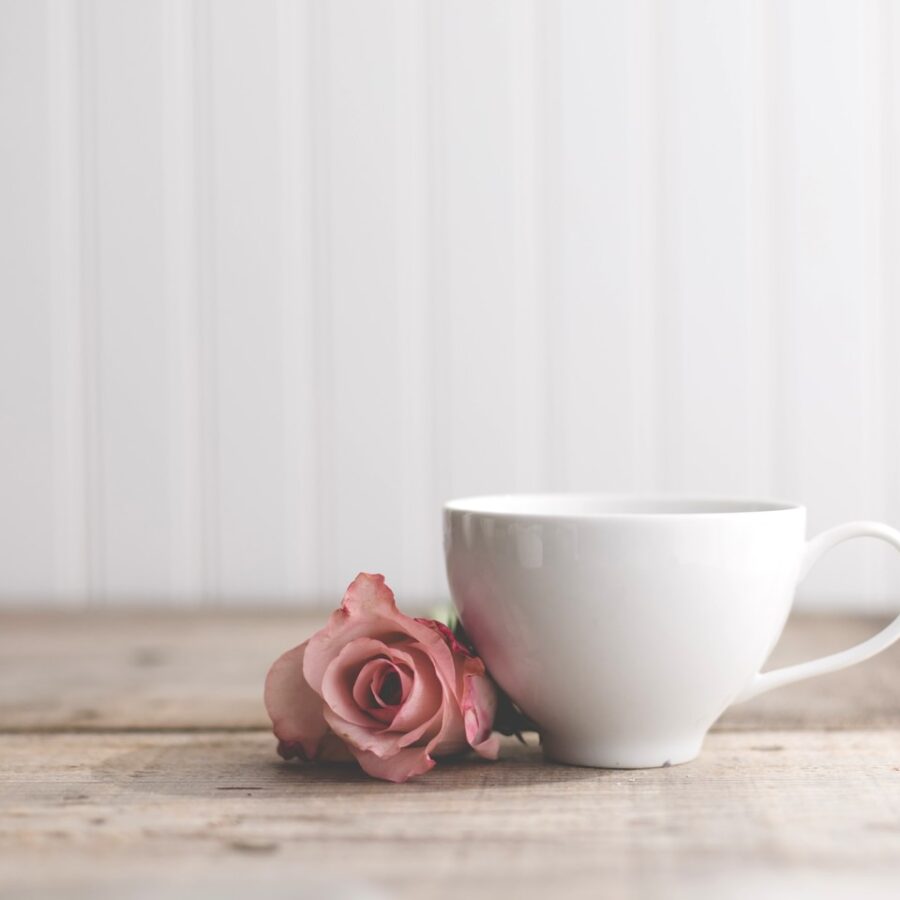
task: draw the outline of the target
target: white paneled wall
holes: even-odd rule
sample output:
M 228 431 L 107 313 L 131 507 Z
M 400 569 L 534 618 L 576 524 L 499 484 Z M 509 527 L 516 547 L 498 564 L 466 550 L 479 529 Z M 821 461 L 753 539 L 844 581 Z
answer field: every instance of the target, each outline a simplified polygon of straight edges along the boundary
M 900 6 L 891 0 L 103 0 L 0 0 L 0 603 L 331 602 L 359 569 L 383 571 L 405 598 L 441 598 L 439 504 L 452 494 L 542 488 L 764 494 L 804 500 L 813 531 L 850 518 L 900 519 Z M 814 573 L 803 592 L 807 603 L 877 609 L 900 608 L 900 561 L 865 545 L 840 549 Z

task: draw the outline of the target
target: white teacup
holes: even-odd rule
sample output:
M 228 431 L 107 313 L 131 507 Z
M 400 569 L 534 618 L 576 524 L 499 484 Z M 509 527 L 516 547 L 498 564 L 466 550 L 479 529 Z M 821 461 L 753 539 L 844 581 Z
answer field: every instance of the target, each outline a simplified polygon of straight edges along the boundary
M 706 731 L 727 707 L 775 687 L 851 665 L 875 654 L 900 638 L 900 617 L 870 640 L 825 658 L 759 674 L 789 615 L 796 586 L 823 552 L 850 537 L 875 536 L 900 549 L 900 532 L 879 523 L 857 522 L 838 526 L 806 542 L 804 506 L 758 500 L 546 494 L 480 497 L 447 502 L 444 511 L 445 554 L 451 593 L 466 630 L 496 681 L 540 728 L 546 756 L 563 763 L 612 768 L 656 767 L 687 762 L 699 753 Z

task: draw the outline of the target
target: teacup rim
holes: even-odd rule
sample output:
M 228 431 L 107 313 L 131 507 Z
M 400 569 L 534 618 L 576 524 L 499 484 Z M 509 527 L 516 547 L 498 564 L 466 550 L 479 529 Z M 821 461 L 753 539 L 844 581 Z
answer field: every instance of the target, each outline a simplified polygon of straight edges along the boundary
M 601 520 L 618 519 L 695 519 L 711 517 L 755 516 L 804 511 L 806 506 L 796 502 L 771 498 L 728 495 L 702 494 L 569 491 L 565 492 L 512 492 L 466 496 L 445 501 L 443 511 L 450 513 L 465 513 L 507 519 Z M 614 504 L 632 504 L 637 507 L 657 505 L 673 507 L 668 509 L 617 509 L 601 510 L 571 509 L 564 511 L 549 509 L 504 509 L 502 504 L 525 503 L 529 501 L 540 504 L 588 502 Z

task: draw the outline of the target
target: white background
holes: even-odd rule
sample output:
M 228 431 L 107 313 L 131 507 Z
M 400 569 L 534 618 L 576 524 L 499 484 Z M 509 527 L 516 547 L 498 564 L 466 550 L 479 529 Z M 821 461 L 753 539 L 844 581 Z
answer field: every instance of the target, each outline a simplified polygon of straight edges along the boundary
M 439 503 L 452 495 L 515 489 L 669 490 L 776 495 L 807 502 L 813 531 L 850 518 L 900 519 L 900 5 L 890 0 L 445 0 L 239 0 L 0 0 L 0 603 L 333 603 L 358 569 L 383 571 L 405 602 L 442 598 Z M 886 551 L 855 547 L 838 550 L 809 581 L 804 602 L 872 609 L 900 609 L 900 563 Z

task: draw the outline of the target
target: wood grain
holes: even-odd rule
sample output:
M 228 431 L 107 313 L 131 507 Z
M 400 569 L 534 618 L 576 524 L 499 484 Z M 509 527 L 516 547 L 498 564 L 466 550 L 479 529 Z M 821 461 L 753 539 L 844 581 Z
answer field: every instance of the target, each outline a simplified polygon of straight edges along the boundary
M 67 614 L 52 612 L 0 614 L 0 730 L 139 729 L 266 728 L 268 721 L 262 705 L 262 686 L 268 666 L 281 652 L 301 642 L 323 623 L 326 615 L 300 616 L 281 613 L 124 612 L 100 610 Z
M 0 731 L 146 729 L 265 729 L 269 726 L 261 702 L 261 688 L 268 666 L 284 650 L 301 642 L 323 623 L 325 615 L 293 615 L 282 612 L 96 612 L 0 613 Z M 900 648 L 895 648 L 847 671 L 779 690 L 728 711 L 717 727 L 728 729 L 819 729 L 900 727 Z M 796 662 L 846 647 L 874 633 L 885 623 L 879 619 L 809 616 L 791 619 L 770 664 Z
M 544 764 L 538 748 L 505 743 L 502 761 L 443 763 L 426 778 L 400 787 L 376 782 L 347 767 L 308 767 L 278 761 L 269 735 L 221 733 L 196 734 L 8 735 L 0 739 L 0 880 L 11 890 L 25 886 L 48 893 L 111 895 L 138 879 L 145 896 L 202 895 L 228 887 L 227 897 L 241 888 L 304 896 L 444 897 L 535 896 L 798 896 L 851 883 L 859 896 L 874 896 L 900 874 L 900 731 L 874 732 L 745 732 L 711 734 L 701 759 L 687 766 L 630 772 L 612 772 Z
M 427 777 L 400 787 L 370 780 L 353 767 L 292 765 L 278 760 L 259 697 L 265 668 L 280 651 L 306 637 L 323 618 L 270 613 L 7 614 L 0 617 L 0 896 L 88 898 L 245 896 L 346 898 L 573 897 L 714 898 L 895 897 L 900 873 L 900 654 L 894 650 L 848 672 L 782 690 L 731 710 L 708 737 L 701 758 L 687 766 L 643 771 L 605 771 L 545 764 L 534 735 L 527 747 L 506 739 L 500 761 L 444 761 Z M 774 660 L 787 663 L 837 649 L 873 633 L 878 621 L 800 617 L 789 625 Z

